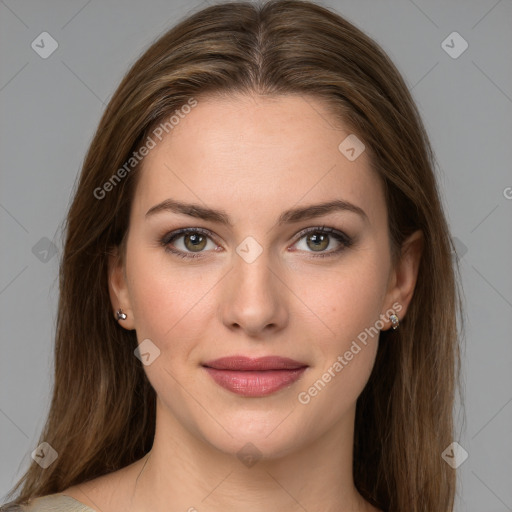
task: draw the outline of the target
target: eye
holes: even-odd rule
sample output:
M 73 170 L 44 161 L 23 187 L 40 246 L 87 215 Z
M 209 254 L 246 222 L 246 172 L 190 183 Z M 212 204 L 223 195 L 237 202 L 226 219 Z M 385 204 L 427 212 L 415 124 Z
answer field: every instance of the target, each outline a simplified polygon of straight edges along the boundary
M 203 257 L 204 253 L 208 251 L 208 241 L 212 242 L 210 250 L 216 250 L 219 246 L 213 242 L 212 233 L 206 229 L 198 228 L 185 228 L 166 234 L 160 241 L 166 251 L 174 254 L 182 258 L 188 258 L 190 259 Z M 312 227 L 299 233 L 299 240 L 293 245 L 296 245 L 304 239 L 306 249 L 301 249 L 305 252 L 314 252 L 313 257 L 327 257 L 334 256 L 352 245 L 353 241 L 349 236 L 342 232 L 329 227 Z M 337 242 L 338 248 L 328 251 L 325 250 L 332 245 L 333 238 Z M 181 240 L 179 244 L 175 242 Z
M 208 244 L 208 240 L 211 240 L 211 233 L 207 230 L 199 228 L 185 228 L 167 234 L 161 239 L 161 243 L 165 248 L 165 250 L 183 258 L 200 258 Z M 176 240 L 180 239 L 183 239 L 181 243 L 175 244 Z M 213 250 L 218 246 L 213 241 Z M 182 246 L 177 248 L 173 248 L 174 245 Z
M 349 236 L 342 232 L 329 227 L 314 227 L 303 231 L 299 234 L 300 238 L 296 244 L 304 239 L 306 249 L 300 249 L 309 252 L 318 253 L 313 255 L 313 257 L 328 257 L 336 255 L 352 245 L 353 241 Z M 325 251 L 328 247 L 334 245 L 331 243 L 333 239 L 337 242 L 338 248 L 329 251 Z

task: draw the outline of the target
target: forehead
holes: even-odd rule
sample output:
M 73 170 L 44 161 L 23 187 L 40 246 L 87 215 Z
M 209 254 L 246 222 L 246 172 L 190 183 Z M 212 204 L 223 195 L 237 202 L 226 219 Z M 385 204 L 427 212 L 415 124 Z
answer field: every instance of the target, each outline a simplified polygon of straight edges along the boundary
M 364 151 L 353 161 L 339 147 L 348 136 L 350 142 L 354 136 L 329 110 L 327 104 L 316 98 L 295 95 L 271 97 L 245 96 L 198 98 L 197 105 L 187 114 L 179 117 L 179 122 L 161 140 L 155 139 L 156 145 L 143 160 L 132 210 L 135 216 L 143 216 L 153 205 L 170 198 L 222 208 L 231 212 L 234 222 L 242 221 L 244 214 L 257 211 L 261 222 L 264 214 L 277 219 L 281 211 L 297 205 L 336 199 L 341 199 L 352 202 L 364 209 L 370 218 L 379 219 L 386 214 L 382 185 L 376 174 L 371 170 L 369 151 Z

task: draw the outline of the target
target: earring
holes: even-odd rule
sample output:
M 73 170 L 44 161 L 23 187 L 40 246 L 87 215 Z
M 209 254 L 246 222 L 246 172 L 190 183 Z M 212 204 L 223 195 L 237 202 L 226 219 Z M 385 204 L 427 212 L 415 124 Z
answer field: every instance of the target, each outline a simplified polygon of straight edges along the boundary
M 395 330 L 398 328 L 399 324 L 399 320 L 398 316 L 394 313 L 390 315 L 390 322 L 391 320 L 393 330 Z
M 125 320 L 127 317 L 128 316 L 124 313 L 123 313 L 122 309 L 120 309 L 116 312 L 117 318 L 117 320 Z

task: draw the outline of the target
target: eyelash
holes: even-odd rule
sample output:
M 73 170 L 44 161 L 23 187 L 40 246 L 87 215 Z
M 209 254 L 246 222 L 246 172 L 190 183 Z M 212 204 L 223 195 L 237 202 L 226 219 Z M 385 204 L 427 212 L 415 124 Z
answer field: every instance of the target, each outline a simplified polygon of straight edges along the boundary
M 341 247 L 324 253 L 312 254 L 312 258 L 320 258 L 331 257 L 337 255 L 353 244 L 353 240 L 349 236 L 344 233 L 329 227 L 321 226 L 323 227 L 315 227 L 306 229 L 297 234 L 298 237 L 294 245 L 297 243 L 309 233 L 317 233 L 328 234 L 341 243 Z M 199 234 L 212 238 L 213 234 L 208 230 L 201 228 L 184 228 L 166 234 L 161 238 L 160 242 L 167 252 L 174 254 L 184 259 L 195 259 L 204 257 L 204 253 L 185 253 L 181 251 L 170 248 L 169 244 L 181 236 L 188 234 Z

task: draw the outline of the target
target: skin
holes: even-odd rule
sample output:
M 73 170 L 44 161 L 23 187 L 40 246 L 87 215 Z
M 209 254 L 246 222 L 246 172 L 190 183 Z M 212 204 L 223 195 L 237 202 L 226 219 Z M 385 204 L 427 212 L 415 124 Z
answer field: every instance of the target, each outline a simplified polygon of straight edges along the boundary
M 368 150 L 351 162 L 337 148 L 351 131 L 334 128 L 334 120 L 321 100 L 290 95 L 271 98 L 261 96 L 200 99 L 197 105 L 146 157 L 132 206 L 125 261 L 111 257 L 109 284 L 114 313 L 120 306 L 128 317 L 119 323 L 126 329 L 135 329 L 139 343 L 148 338 L 160 349 L 160 356 L 144 369 L 157 394 L 156 434 L 153 448 L 146 457 L 123 469 L 63 492 L 102 512 L 121 510 L 161 512 L 195 510 L 294 511 L 377 511 L 356 490 L 352 476 L 355 405 L 371 374 L 378 346 L 378 336 L 373 337 L 333 379 L 305 405 L 298 402 L 298 394 L 309 389 L 350 347 L 353 340 L 397 303 L 401 306 L 399 318 L 405 315 L 414 290 L 422 245 L 420 231 L 406 239 L 399 263 L 393 268 L 390 252 L 387 211 L 382 186 L 370 168 Z M 219 387 L 200 365 L 209 360 L 238 353 L 250 356 L 281 355 L 310 365 L 299 381 L 265 398 L 246 398 Z M 183 259 L 167 251 L 158 240 L 175 229 L 201 227 L 213 233 L 201 247 L 203 258 Z M 351 211 L 337 211 L 316 218 L 279 226 L 275 223 L 284 210 L 341 198 L 365 210 L 367 219 Z M 167 211 L 146 217 L 147 210 L 168 198 L 226 211 L 234 227 Z M 354 243 L 331 257 L 314 257 L 343 246 L 333 237 L 316 251 L 310 234 L 297 236 L 302 229 L 328 226 L 353 237 Z M 252 236 L 264 251 L 249 264 L 235 250 L 247 236 Z M 254 444 L 262 457 L 253 467 L 246 467 L 236 456 L 246 443 Z M 173 241 L 174 248 L 193 255 L 194 245 L 183 236 Z M 382 328 L 390 329 L 389 314 Z

